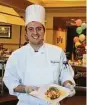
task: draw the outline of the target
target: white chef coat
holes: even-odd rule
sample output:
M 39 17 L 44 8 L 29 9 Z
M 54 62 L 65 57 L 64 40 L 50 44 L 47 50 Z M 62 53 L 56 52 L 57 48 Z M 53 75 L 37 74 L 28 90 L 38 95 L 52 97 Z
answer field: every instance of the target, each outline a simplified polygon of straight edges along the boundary
M 38 86 L 38 87 L 42 85 L 52 83 L 63 84 L 64 81 L 69 80 L 73 82 L 75 84 L 74 80 L 73 79 L 74 73 L 70 65 L 64 65 L 63 62 L 66 61 L 66 57 L 64 53 L 61 48 L 60 48 L 56 46 L 44 43 L 42 47 L 37 51 L 39 52 L 34 52 L 33 48 L 28 44 L 13 52 L 11 56 L 9 58 L 6 65 L 5 71 L 4 78 L 3 77 L 4 82 L 8 88 L 11 95 L 16 95 L 18 97 L 19 101 L 17 105 L 49 105 L 48 103 L 44 101 L 31 96 L 25 93 L 19 93 L 13 92 L 13 89 L 19 85 L 21 84 L 29 86 Z

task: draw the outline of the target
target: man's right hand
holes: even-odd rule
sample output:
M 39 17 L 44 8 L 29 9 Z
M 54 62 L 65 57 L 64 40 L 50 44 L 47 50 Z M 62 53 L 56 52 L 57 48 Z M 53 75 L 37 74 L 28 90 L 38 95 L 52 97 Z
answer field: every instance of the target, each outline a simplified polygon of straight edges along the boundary
M 24 93 L 28 93 L 29 94 L 31 92 L 39 89 L 39 87 L 33 86 L 28 86 L 22 85 L 18 85 L 15 89 L 14 87 L 14 92 Z
M 25 86 L 25 92 L 29 94 L 31 92 L 39 89 L 39 87 L 33 86 Z

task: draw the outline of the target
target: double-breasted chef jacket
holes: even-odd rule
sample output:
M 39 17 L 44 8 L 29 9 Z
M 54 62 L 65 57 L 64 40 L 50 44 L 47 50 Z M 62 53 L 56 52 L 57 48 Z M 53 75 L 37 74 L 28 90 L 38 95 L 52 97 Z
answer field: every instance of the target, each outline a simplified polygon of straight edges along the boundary
M 21 84 L 28 86 L 35 86 L 39 87 L 43 85 L 51 83 L 55 83 L 61 85 L 62 85 L 64 81 L 69 80 L 73 83 L 75 84 L 74 80 L 73 79 L 74 73 L 72 67 L 68 64 L 64 65 L 66 64 L 63 63 L 67 61 L 65 54 L 62 49 L 57 46 L 52 45 L 45 43 L 44 43 L 42 47 L 37 51 L 39 52 L 35 52 L 33 48 L 28 44 L 13 52 L 11 56 L 9 58 L 6 65 L 5 72 L 3 80 L 7 87 L 8 87 L 10 95 L 16 95 L 18 97 L 19 101 L 17 105 L 49 105 L 48 103 L 44 101 L 37 98 L 33 97 L 28 94 L 24 93 L 18 93 L 13 91 L 14 88 Z

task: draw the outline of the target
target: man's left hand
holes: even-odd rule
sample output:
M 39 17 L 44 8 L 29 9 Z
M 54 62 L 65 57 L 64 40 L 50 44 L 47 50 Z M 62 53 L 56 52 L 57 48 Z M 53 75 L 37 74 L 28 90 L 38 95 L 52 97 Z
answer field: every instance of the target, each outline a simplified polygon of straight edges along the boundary
M 69 96 L 67 97 L 71 97 L 74 96 L 76 92 L 75 91 L 74 86 L 69 83 L 68 83 L 64 86 L 70 90 Z

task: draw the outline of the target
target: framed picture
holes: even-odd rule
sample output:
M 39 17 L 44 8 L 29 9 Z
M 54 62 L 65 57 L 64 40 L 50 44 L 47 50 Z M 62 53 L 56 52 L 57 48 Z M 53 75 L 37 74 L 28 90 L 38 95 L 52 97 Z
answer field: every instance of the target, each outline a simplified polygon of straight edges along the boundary
M 11 25 L 0 25 L 0 38 L 11 38 L 11 29 L 12 29 Z

